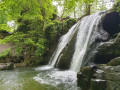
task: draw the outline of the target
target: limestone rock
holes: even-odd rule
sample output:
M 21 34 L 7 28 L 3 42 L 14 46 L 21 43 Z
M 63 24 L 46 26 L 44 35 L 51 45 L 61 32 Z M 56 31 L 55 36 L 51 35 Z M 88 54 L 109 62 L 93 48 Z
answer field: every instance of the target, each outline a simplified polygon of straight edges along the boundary
M 115 66 L 120 65 L 120 57 L 116 57 L 118 58 L 113 59 L 109 62 L 106 64 L 109 66 Z
M 92 79 L 91 82 L 91 90 L 105 90 L 106 88 L 106 80 L 98 79 Z
M 13 70 L 14 68 L 14 63 L 10 62 L 11 63 L 0 63 L 0 70 Z
M 120 65 L 116 66 L 108 66 L 105 65 L 100 67 L 104 72 L 104 79 L 107 80 L 106 86 L 106 90 L 120 90 Z
M 77 82 L 79 87 L 83 90 L 88 90 L 90 87 L 91 78 L 92 78 L 95 72 L 95 70 L 98 68 L 95 66 L 86 66 L 88 67 L 84 67 L 83 69 L 80 70 L 82 71 L 77 74 Z
M 95 57 L 94 63 L 95 62 L 97 64 L 105 64 L 109 62 L 113 59 L 120 56 L 120 32 L 117 37 L 114 39 L 107 42 L 100 46 L 98 50 L 97 49 L 98 52 Z

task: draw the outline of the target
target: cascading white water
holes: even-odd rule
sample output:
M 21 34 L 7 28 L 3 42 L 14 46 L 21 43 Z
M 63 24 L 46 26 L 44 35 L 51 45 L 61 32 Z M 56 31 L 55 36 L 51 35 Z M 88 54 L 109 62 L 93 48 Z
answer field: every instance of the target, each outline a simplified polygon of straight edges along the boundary
M 56 63 L 62 51 L 68 43 L 69 43 L 72 38 L 72 37 L 74 34 L 76 30 L 75 27 L 76 29 L 77 24 L 75 24 L 69 31 L 68 33 L 61 37 L 57 48 L 51 58 L 50 61 L 49 65 L 52 67 L 54 67 L 54 66 Z
M 84 59 L 84 57 L 86 53 L 88 48 L 89 48 L 89 43 L 91 35 L 92 37 L 92 32 L 93 32 L 99 28 L 97 28 L 99 23 L 99 22 L 101 18 L 101 14 L 100 16 L 99 13 L 96 13 L 92 15 L 86 17 L 81 20 L 81 24 L 80 24 L 77 36 L 76 42 L 74 55 L 73 56 L 71 65 L 70 69 L 77 72 L 79 71 L 82 63 Z
M 95 13 L 95 14 L 85 17 L 71 28 L 68 33 L 61 37 L 60 41 L 56 50 L 51 58 L 49 65 L 53 67 L 54 67 L 58 59 L 59 61 L 60 59 L 61 53 L 67 45 L 71 40 L 76 31 L 78 32 L 77 35 L 75 47 L 72 48 L 75 48 L 75 51 L 73 55 L 71 64 L 70 69 L 71 70 L 76 71 L 74 72 L 78 72 L 80 69 L 82 63 L 85 57 L 85 55 L 88 49 L 90 44 L 89 44 L 91 36 L 92 36 L 92 33 L 98 29 L 98 25 L 102 15 L 99 14 L 101 13 Z
M 64 89 L 67 90 L 79 90 L 81 89 L 77 87 L 77 73 L 80 69 L 81 65 L 91 59 L 86 60 L 87 56 L 87 54 L 92 56 L 91 52 L 95 51 L 92 49 L 94 48 L 93 46 L 100 46 L 98 45 L 102 42 L 96 42 L 96 38 L 97 39 L 107 40 L 105 39 L 108 38 L 103 36 L 108 34 L 102 34 L 104 33 L 101 28 L 102 28 L 101 25 L 100 20 L 101 22 L 101 17 L 100 13 L 96 13 L 96 14 L 91 15 L 84 18 L 76 24 L 69 30 L 67 34 L 66 34 L 60 38 L 60 41 L 56 50 L 51 58 L 49 65 L 42 67 L 36 68 L 36 71 L 43 71 L 40 73 L 36 75 L 33 79 L 38 82 L 44 84 L 52 85 L 57 87 L 57 90 L 59 86 L 62 86 L 62 88 L 60 87 L 60 90 L 66 88 Z M 61 58 L 66 56 L 66 53 L 65 53 L 68 49 L 67 55 L 73 55 L 71 56 L 70 56 L 70 60 L 67 60 L 67 62 L 71 62 L 70 70 L 67 70 L 61 71 L 58 69 L 56 69 L 53 68 L 56 64 L 59 68 L 59 63 L 63 62 L 62 63 L 63 66 L 66 65 L 66 61 L 65 64 L 63 63 L 66 58 L 64 59 Z M 69 51 L 72 52 L 74 52 L 70 54 Z M 74 49 L 72 50 L 69 49 L 72 48 Z M 58 61 L 61 60 L 61 62 Z M 93 48 L 90 47 L 92 46 Z M 83 62 L 84 59 L 84 63 Z M 94 44 L 96 45 L 93 45 Z M 93 50 L 90 50 L 91 49 Z M 63 87 L 64 85 L 64 88 Z

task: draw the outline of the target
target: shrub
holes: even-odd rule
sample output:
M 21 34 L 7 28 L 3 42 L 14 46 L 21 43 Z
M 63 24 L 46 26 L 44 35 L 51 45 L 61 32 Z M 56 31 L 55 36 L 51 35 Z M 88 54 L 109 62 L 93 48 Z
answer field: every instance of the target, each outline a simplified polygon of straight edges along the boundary
M 6 50 L 4 50 L 4 51 L 0 53 L 0 58 L 1 60 L 5 60 L 7 57 L 11 55 L 11 51 L 10 53 L 11 48 L 10 48 Z

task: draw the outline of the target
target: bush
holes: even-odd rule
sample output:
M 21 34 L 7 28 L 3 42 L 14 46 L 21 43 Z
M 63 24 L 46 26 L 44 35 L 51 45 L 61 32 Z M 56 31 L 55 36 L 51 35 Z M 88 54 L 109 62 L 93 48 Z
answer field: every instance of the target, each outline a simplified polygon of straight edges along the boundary
M 2 42 L 6 43 L 7 42 L 11 43 L 14 47 L 13 51 L 14 49 L 14 55 L 15 53 L 17 57 L 21 56 L 24 57 L 24 61 L 25 61 L 29 64 L 31 64 L 36 61 L 36 59 L 40 58 L 44 53 L 45 52 L 45 48 L 44 43 L 47 41 L 43 38 L 39 38 L 37 43 L 34 39 L 34 37 L 37 38 L 35 37 L 37 36 L 31 37 L 31 35 L 29 33 L 25 34 L 22 32 L 17 32 L 12 35 L 5 38 Z M 30 59 L 30 58 L 32 58 L 32 63 Z
M 77 22 L 76 19 L 71 18 L 67 20 L 62 22 L 56 21 L 56 20 L 51 23 L 46 27 L 45 32 L 45 36 L 47 40 L 48 38 L 48 41 L 50 44 L 57 43 L 59 37 L 66 33 L 66 31 L 67 33 L 69 29 Z
M 0 53 L 0 60 L 4 60 L 10 56 L 11 54 L 10 50 L 11 51 L 10 47 L 9 49 L 5 50 L 4 51 Z
M 67 25 L 67 29 L 70 29 L 72 25 L 73 26 L 76 22 L 77 24 L 77 20 L 73 18 L 71 18 L 66 21 Z
M 51 23 L 46 27 L 45 32 L 46 39 L 48 39 L 48 40 L 51 44 L 57 41 L 58 37 L 60 37 L 62 29 L 62 24 L 58 21 L 53 21 L 55 22 Z

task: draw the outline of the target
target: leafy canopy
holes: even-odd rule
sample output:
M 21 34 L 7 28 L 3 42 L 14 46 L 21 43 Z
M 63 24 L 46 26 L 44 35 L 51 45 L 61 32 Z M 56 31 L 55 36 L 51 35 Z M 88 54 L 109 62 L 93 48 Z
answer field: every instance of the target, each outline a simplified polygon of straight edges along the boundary
M 52 0 L 2 0 L 0 3 L 0 29 L 4 29 L 6 30 L 8 29 L 9 31 L 10 27 L 7 24 L 8 21 L 14 20 L 16 23 L 17 25 L 17 22 L 18 18 L 22 18 L 24 20 L 28 19 L 26 20 L 28 20 L 37 18 L 43 20 L 48 20 L 51 16 L 52 18 L 52 14 L 54 13 L 52 2 Z

